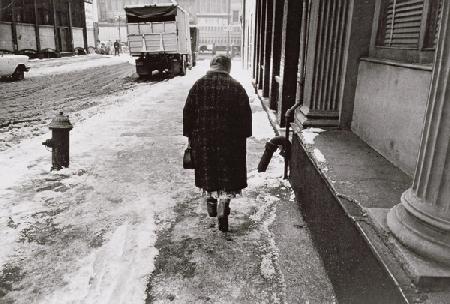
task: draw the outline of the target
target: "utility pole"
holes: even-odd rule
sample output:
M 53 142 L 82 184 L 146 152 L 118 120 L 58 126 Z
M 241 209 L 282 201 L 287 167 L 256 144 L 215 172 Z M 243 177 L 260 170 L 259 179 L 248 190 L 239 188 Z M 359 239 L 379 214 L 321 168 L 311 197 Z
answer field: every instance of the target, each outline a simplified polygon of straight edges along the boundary
M 123 41 L 122 40 L 120 36 L 120 15 L 118 16 L 119 24 L 119 41 Z
M 228 22 L 227 31 L 227 55 L 230 55 L 230 46 L 231 42 L 230 31 L 230 22 L 231 4 L 231 0 L 228 0 L 227 17 Z
M 240 25 L 241 27 L 241 42 L 240 49 L 241 47 L 240 54 L 241 58 L 242 68 L 248 69 L 248 51 L 246 50 L 244 51 L 245 46 L 249 47 L 250 45 L 247 41 L 248 39 L 246 29 L 247 25 L 246 14 L 247 5 L 246 7 L 246 0 L 242 0 L 242 17 Z M 246 67 L 246 63 L 247 61 L 247 65 Z

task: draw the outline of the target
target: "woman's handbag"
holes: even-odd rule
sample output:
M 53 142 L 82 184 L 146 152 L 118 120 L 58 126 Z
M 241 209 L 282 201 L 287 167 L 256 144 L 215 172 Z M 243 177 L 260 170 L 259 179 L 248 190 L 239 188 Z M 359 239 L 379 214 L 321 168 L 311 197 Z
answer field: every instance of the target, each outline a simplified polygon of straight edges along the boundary
M 184 152 L 183 161 L 183 168 L 186 169 L 195 169 L 194 164 L 194 160 L 192 154 L 192 149 L 190 144 L 190 142 Z

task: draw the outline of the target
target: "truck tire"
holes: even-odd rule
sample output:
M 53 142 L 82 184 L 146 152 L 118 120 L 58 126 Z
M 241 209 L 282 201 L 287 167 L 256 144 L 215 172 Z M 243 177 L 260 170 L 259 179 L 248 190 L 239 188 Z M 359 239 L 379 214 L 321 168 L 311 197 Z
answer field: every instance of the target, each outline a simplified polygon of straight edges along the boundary
M 186 74 L 186 60 L 184 59 L 182 59 L 180 70 L 180 74 L 181 76 L 185 76 Z
M 18 81 L 23 80 L 24 78 L 24 70 L 22 68 L 18 67 L 17 67 L 12 75 L 13 80 Z
M 169 64 L 168 74 L 168 78 L 174 78 L 176 75 L 176 61 L 171 61 Z

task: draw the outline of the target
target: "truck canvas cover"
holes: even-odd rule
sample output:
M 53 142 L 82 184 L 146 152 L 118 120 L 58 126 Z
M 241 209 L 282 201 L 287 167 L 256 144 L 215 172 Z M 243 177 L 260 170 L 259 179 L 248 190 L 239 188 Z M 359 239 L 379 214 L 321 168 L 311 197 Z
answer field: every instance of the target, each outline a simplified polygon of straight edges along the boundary
M 128 23 L 149 22 L 155 22 L 174 21 L 177 14 L 177 6 L 173 5 L 162 6 L 156 5 L 147 5 L 149 6 L 133 7 L 129 6 L 124 8 L 126 12 L 127 20 Z

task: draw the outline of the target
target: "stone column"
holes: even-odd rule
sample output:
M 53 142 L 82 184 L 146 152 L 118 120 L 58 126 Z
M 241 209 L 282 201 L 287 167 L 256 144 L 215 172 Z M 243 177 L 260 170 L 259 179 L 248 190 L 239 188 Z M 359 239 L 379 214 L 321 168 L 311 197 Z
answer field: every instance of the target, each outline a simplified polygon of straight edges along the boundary
M 263 72 L 265 58 L 264 60 L 265 43 L 266 37 L 265 30 L 266 16 L 267 0 L 262 0 L 261 6 L 260 9 L 260 22 L 259 26 L 260 30 L 259 47 L 258 73 L 257 87 L 260 91 L 263 87 L 263 78 L 264 70 Z
M 310 17 L 308 13 L 309 5 L 309 1 L 304 1 L 303 4 L 302 21 L 301 25 L 300 38 L 300 48 L 298 64 L 297 71 L 297 83 L 296 98 L 296 102 L 303 102 L 304 83 L 302 83 L 302 78 L 304 78 L 305 70 L 306 53 L 307 31 L 309 19 Z M 289 121 L 286 123 L 290 123 Z
M 354 94 L 356 88 L 359 62 L 360 57 L 368 56 L 375 0 L 362 1 L 356 0 L 317 0 L 311 2 L 306 61 L 306 74 L 304 86 L 303 105 L 297 112 L 296 121 L 305 127 L 312 126 L 324 126 L 348 128 L 352 119 Z
M 303 1 L 297 0 L 285 0 L 283 12 L 282 37 L 282 42 L 280 64 L 280 75 L 278 79 L 279 89 L 279 97 L 277 106 L 277 119 L 281 127 L 285 127 L 285 113 L 295 102 L 297 83 L 297 69 L 300 45 L 300 34 L 302 15 L 302 9 Z
M 278 106 L 279 90 L 279 86 L 276 77 L 279 77 L 280 71 L 281 50 L 282 40 L 283 14 L 284 4 L 284 0 L 274 0 L 273 7 L 274 18 L 273 23 L 271 43 L 272 47 L 271 53 L 272 55 L 270 59 L 270 67 L 271 75 L 269 92 L 270 98 L 270 109 L 276 110 Z
M 270 67 L 270 60 L 272 56 L 271 52 L 272 50 L 272 39 L 273 17 L 273 0 L 267 0 L 266 2 L 265 33 L 264 57 L 264 59 L 262 86 L 263 92 L 263 97 L 269 97 L 270 81 L 271 70 Z
M 418 254 L 429 259 L 450 265 L 450 152 L 449 148 L 450 134 L 450 20 L 449 16 L 450 8 L 450 1 L 443 1 L 442 16 L 431 85 L 417 164 L 412 187 L 403 193 L 400 204 L 391 209 L 387 216 L 388 227 L 401 243 Z
M 259 14 L 260 10 L 261 0 L 255 0 L 255 10 L 254 14 L 255 18 L 254 31 L 254 45 L 253 64 L 252 75 L 255 82 L 258 80 L 258 72 L 257 74 L 258 68 L 258 64 L 259 44 L 259 40 L 260 34 L 259 36 L 260 30 L 259 28 L 260 18 Z
M 306 63 L 307 75 L 305 81 L 304 103 L 299 112 L 298 119 L 303 126 L 337 126 L 339 122 L 339 105 L 343 75 L 342 76 L 343 59 L 345 48 L 345 41 L 348 25 L 348 10 L 349 0 L 338 0 L 334 1 L 320 0 L 311 2 L 310 20 L 308 37 L 308 47 Z

